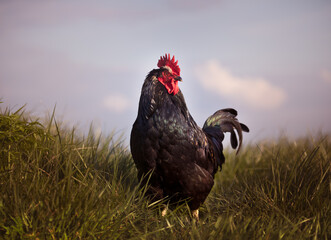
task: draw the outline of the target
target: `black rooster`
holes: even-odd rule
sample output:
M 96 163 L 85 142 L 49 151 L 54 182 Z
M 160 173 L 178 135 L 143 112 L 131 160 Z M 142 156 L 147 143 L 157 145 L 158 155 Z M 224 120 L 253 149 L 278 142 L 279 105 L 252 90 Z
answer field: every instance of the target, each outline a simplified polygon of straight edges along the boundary
M 238 152 L 242 142 L 242 131 L 248 132 L 249 128 L 236 119 L 237 111 L 231 108 L 219 110 L 207 119 L 202 129 L 196 124 L 188 110 L 183 95 L 178 86 L 178 81 L 181 81 L 180 70 L 176 60 L 167 54 L 159 59 L 157 66 L 160 68 L 152 70 L 147 76 L 142 88 L 137 118 L 133 125 L 130 141 L 131 152 L 138 171 L 138 178 L 146 183 L 148 173 L 150 173 L 148 194 L 152 195 L 155 200 L 168 197 L 171 203 L 186 199 L 194 216 L 198 219 L 198 208 L 205 200 L 213 186 L 215 174 L 225 161 L 222 142 L 224 138 L 224 132 L 231 132 L 231 144 L 234 149 L 238 147 Z M 234 130 L 236 128 L 239 138 L 239 147 Z

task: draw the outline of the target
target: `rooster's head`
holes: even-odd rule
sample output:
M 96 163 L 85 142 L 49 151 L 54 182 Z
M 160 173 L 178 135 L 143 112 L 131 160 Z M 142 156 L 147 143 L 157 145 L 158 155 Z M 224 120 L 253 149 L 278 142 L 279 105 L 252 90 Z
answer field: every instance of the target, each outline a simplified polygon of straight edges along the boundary
M 158 79 L 165 87 L 167 90 L 169 94 L 173 94 L 174 95 L 178 93 L 179 89 L 178 85 L 178 81 L 182 80 L 180 76 L 180 69 L 178 65 L 178 59 L 176 62 L 174 55 L 171 59 L 170 54 L 165 54 L 165 56 L 161 56 L 159 60 L 157 66 L 161 69 L 162 69 L 166 70 L 162 72 L 162 74 Z

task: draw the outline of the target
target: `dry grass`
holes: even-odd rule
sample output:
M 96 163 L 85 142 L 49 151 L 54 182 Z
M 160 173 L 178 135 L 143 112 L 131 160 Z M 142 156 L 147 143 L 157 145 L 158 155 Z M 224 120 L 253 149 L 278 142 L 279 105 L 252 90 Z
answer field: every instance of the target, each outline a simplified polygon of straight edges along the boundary
M 294 239 L 331 239 L 331 198 L 330 165 L 331 144 L 329 136 L 309 137 L 292 141 L 284 138 L 274 143 L 262 142 L 254 146 L 246 146 L 238 156 L 226 151 L 227 159 L 222 171 L 216 175 L 215 186 L 200 211 L 200 223 L 192 221 L 187 205 L 183 204 L 162 218 L 163 202 L 155 203 L 148 202 L 144 196 L 145 189 L 136 181 L 136 170 L 129 151 L 118 141 L 111 136 L 95 138 L 92 132 L 86 137 L 79 137 L 74 130 L 65 130 L 56 123 L 54 116 L 45 124 L 25 118 L 22 109 L 12 113 L 8 110 L 2 110 L 0 114 L 0 238 L 7 239 Z

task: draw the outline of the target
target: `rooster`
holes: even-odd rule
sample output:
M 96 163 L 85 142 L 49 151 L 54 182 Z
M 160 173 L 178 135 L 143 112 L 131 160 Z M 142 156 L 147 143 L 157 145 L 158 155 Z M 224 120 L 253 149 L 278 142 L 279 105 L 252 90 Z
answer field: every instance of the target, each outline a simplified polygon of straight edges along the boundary
M 170 203 L 176 203 L 183 200 L 188 200 L 188 204 L 192 212 L 193 217 L 199 219 L 199 207 L 206 199 L 214 184 L 214 176 L 225 161 L 222 142 L 224 138 L 224 132 L 230 132 L 230 138 L 231 146 L 239 152 L 242 142 L 242 132 L 249 132 L 248 127 L 237 120 L 237 111 L 230 108 L 219 110 L 206 119 L 202 130 L 196 123 L 188 111 L 183 95 L 177 84 L 182 80 L 180 76 L 180 69 L 176 60 L 169 53 L 160 58 L 157 64 L 158 68 L 149 72 L 143 84 L 139 103 L 138 114 L 131 131 L 130 143 L 131 153 L 138 171 L 138 178 L 144 183 L 149 183 L 147 194 L 151 196 L 155 201 L 167 197 Z M 239 137 L 239 146 L 237 139 L 234 129 Z

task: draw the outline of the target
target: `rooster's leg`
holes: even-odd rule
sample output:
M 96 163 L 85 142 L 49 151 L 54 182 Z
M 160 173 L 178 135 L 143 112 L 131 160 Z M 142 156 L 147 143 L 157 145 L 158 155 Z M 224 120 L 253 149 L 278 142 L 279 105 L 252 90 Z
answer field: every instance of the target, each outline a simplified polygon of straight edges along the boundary
M 192 215 L 194 219 L 198 222 L 199 220 L 199 211 L 197 208 L 196 210 L 192 210 Z
M 163 209 L 161 213 L 162 217 L 163 217 L 167 214 L 168 208 L 168 204 L 167 204 L 164 209 Z

